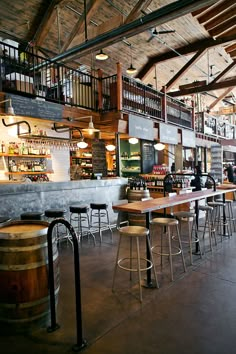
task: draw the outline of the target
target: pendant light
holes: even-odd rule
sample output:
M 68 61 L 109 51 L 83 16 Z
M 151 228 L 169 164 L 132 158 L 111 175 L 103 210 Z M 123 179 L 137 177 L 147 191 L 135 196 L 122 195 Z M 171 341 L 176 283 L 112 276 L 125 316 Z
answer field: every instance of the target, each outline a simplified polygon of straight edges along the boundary
M 158 151 L 161 151 L 165 149 L 165 145 L 160 142 L 159 142 L 154 145 L 154 149 Z
M 127 68 L 126 73 L 130 75 L 132 75 L 137 72 L 137 69 L 133 66 L 132 59 L 132 52 L 131 43 L 130 46 L 130 57 L 131 61 L 130 66 L 131 67 Z
M 136 138 L 134 137 L 130 137 L 132 138 L 128 138 L 130 139 L 128 140 L 130 144 L 134 145 L 138 143 L 140 141 Z
M 108 59 L 108 55 L 105 53 L 104 53 L 102 49 L 101 49 L 99 53 L 95 56 L 97 60 L 103 61 Z

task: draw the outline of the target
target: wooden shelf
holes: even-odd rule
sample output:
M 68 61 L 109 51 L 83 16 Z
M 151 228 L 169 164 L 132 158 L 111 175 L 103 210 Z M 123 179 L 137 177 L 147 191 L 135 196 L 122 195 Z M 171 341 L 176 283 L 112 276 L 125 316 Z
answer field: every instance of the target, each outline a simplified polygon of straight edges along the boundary
M 16 172 L 5 172 L 6 175 L 32 175 L 47 174 L 51 174 L 54 172 L 50 171 L 52 172 L 46 171 L 40 171 L 36 172 L 28 171 L 18 171 Z
M 24 155 L 18 154 L 6 154 L 0 153 L 0 157 L 13 157 L 28 158 L 51 158 L 51 155 L 41 155 L 29 154 L 31 155 L 27 154 L 28 155 L 22 154 Z

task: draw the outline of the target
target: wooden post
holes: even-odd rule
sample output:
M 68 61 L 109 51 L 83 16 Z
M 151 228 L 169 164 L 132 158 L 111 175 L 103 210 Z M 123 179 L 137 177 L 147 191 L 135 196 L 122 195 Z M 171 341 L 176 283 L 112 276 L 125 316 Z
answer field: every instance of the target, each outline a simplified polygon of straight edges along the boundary
M 123 88 L 122 87 L 122 75 L 121 64 L 119 63 L 117 63 L 117 109 L 118 111 L 122 111 L 122 105 L 123 107 L 122 100 L 123 97 L 122 92 Z
M 195 125 L 195 97 L 196 96 L 192 95 L 192 101 L 191 99 L 192 107 L 192 127 L 194 131 L 196 130 Z M 204 122 L 203 123 L 204 125 Z
M 103 71 L 100 69 L 98 69 L 98 80 L 99 78 L 98 83 L 98 109 L 99 111 L 103 109 L 103 103 L 102 86 L 102 81 Z
M 165 123 L 167 123 L 167 106 L 166 91 L 166 86 L 163 86 L 162 90 L 163 94 L 162 101 L 162 116 L 164 119 Z

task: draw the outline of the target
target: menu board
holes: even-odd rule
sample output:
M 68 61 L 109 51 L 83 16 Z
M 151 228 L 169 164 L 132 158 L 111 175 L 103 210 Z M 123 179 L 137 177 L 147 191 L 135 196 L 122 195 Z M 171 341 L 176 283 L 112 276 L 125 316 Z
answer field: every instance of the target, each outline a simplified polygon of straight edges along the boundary
M 141 163 L 141 169 L 142 173 L 148 173 L 152 172 L 153 166 L 155 163 L 155 153 L 153 145 L 153 142 L 147 141 L 142 140 L 141 145 L 141 157 L 142 155 Z
M 106 156 L 105 141 L 103 140 L 94 140 L 92 144 L 92 157 L 93 173 L 102 173 L 102 177 L 107 176 L 107 169 Z
M 37 100 L 22 96 L 10 94 L 6 94 L 6 99 L 11 98 L 14 111 L 16 116 L 25 116 L 29 117 L 40 118 L 49 120 L 60 121 L 62 120 L 63 107 L 62 105 L 46 101 Z M 7 101 L 6 108 L 7 108 L 9 103 Z

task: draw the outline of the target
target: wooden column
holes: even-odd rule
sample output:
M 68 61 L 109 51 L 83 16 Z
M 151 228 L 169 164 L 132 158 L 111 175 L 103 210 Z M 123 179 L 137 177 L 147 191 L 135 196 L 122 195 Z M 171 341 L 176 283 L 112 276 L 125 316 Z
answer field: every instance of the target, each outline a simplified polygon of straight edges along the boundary
M 162 116 L 164 119 L 165 123 L 167 123 L 167 106 L 166 91 L 166 86 L 163 86 L 162 90 L 163 94 L 162 101 Z
M 122 92 L 123 88 L 122 87 L 122 73 L 121 64 L 119 63 L 117 63 L 117 109 L 118 111 L 122 111 L 122 105 L 123 107 L 122 100 L 123 97 Z
M 98 69 L 98 80 L 99 78 L 98 83 L 98 109 L 99 111 L 103 109 L 103 105 L 102 88 L 102 81 L 103 71 L 100 69 Z

